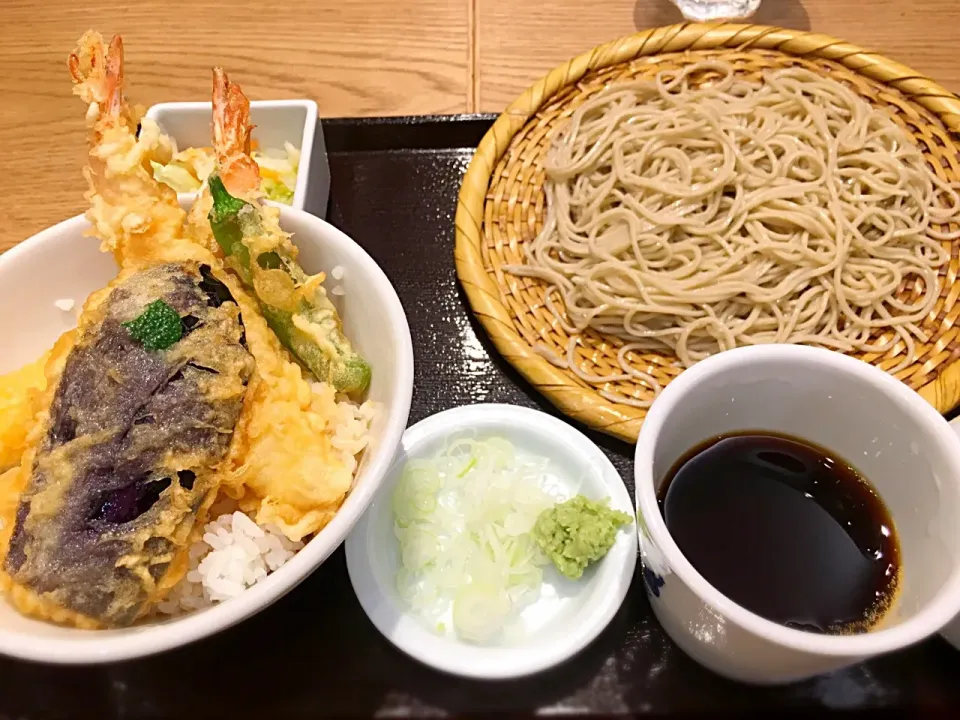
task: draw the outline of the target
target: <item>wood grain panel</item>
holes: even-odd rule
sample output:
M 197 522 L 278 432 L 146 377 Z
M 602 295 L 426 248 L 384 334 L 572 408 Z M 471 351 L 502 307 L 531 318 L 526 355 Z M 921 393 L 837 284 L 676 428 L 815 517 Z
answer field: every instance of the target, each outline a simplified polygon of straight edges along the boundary
M 637 31 L 683 21 L 679 11 L 667 0 L 605 0 L 600 4 L 573 0 L 551 0 L 548 10 L 538 3 L 513 0 L 477 0 L 477 103 L 480 110 L 498 112 L 553 67 L 597 45 Z M 939 81 L 950 90 L 960 91 L 960 65 L 954 53 L 960 33 L 960 4 L 954 0 L 803 0 L 763 0 L 760 10 L 749 22 L 818 32 L 834 36 L 881 53 Z
M 84 156 L 82 109 L 71 94 L 63 60 L 78 36 L 89 26 L 125 35 L 131 97 L 147 105 L 160 101 L 207 99 L 210 67 L 217 62 L 228 67 L 253 99 L 307 97 L 317 99 L 323 116 L 452 113 L 468 110 L 499 111 L 550 68 L 595 45 L 640 29 L 677 22 L 680 14 L 668 0 L 607 0 L 599 7 L 572 0 L 553 0 L 546 11 L 535 3 L 504 0 L 297 0 L 283 4 L 283 12 L 266 11 L 262 3 L 240 0 L 227 4 L 213 0 L 147 0 L 122 7 L 104 0 L 81 4 L 70 0 L 2 0 L 4 27 L 17 29 L 0 35 L 1 89 L 5 101 L 0 106 L 0 191 L 9 202 L 0 217 L 0 250 L 9 247 L 46 226 L 83 210 L 81 167 Z M 950 89 L 960 90 L 960 65 L 951 52 L 960 28 L 960 4 L 950 0 L 873 0 L 765 0 L 755 22 L 825 32 L 881 52 L 939 80 Z

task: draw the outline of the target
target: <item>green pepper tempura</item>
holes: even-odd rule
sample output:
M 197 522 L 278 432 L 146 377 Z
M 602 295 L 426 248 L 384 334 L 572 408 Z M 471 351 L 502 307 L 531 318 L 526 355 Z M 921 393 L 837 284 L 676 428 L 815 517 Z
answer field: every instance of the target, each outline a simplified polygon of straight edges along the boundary
M 564 576 L 574 580 L 579 579 L 588 565 L 602 558 L 614 544 L 618 530 L 633 521 L 627 513 L 610 509 L 606 501 L 594 502 L 580 494 L 573 498 L 543 511 L 539 516 L 533 529 L 533 536 L 539 546 Z
M 270 327 L 280 340 L 319 380 L 329 382 L 339 392 L 350 394 L 364 391 L 369 385 L 371 374 L 370 366 L 353 348 L 343 332 L 339 315 L 321 286 L 317 285 L 311 293 L 302 291 L 311 279 L 300 267 L 288 242 L 276 244 L 272 250 L 261 253 L 253 260 L 248 243 L 260 240 L 263 234 L 263 223 L 257 206 L 230 195 L 216 172 L 208 180 L 213 203 L 209 218 L 214 237 L 245 284 L 256 295 L 263 313 Z M 278 271 L 283 282 L 276 282 Z

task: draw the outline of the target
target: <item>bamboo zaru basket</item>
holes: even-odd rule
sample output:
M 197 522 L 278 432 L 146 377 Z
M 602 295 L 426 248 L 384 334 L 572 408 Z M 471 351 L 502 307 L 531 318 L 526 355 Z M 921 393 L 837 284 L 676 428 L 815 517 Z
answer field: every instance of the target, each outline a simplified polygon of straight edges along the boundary
M 462 184 L 456 216 L 456 269 L 472 309 L 502 356 L 563 413 L 587 426 L 635 443 L 646 410 L 605 399 L 598 390 L 638 398 L 653 391 L 636 381 L 619 381 L 600 386 L 585 383 L 572 372 L 554 365 L 534 349 L 539 346 L 563 358 L 570 338 L 544 304 L 546 283 L 505 273 L 502 266 L 523 262 L 523 244 L 534 239 L 542 226 L 545 210 L 543 161 L 553 138 L 576 107 L 611 83 L 652 77 L 658 72 L 711 58 L 722 58 L 744 76 L 756 76 L 767 69 L 801 66 L 844 82 L 872 104 L 884 107 L 916 140 L 932 165 L 944 180 L 960 181 L 960 98 L 900 63 L 827 36 L 770 27 L 738 24 L 683 24 L 647 31 L 603 45 L 556 68 L 529 89 L 506 109 L 480 143 Z M 960 266 L 960 243 L 950 243 L 951 258 L 940 274 L 940 293 L 934 312 L 921 324 L 930 339 L 917 345 L 915 361 L 895 374 L 943 413 L 960 403 L 960 339 L 957 273 Z M 622 341 L 589 330 L 578 337 L 575 356 L 582 370 L 598 377 L 621 373 L 616 354 Z M 630 364 L 665 385 L 682 371 L 679 362 L 669 351 L 632 353 Z M 888 370 L 901 363 L 902 343 L 883 356 L 860 354 L 861 359 Z

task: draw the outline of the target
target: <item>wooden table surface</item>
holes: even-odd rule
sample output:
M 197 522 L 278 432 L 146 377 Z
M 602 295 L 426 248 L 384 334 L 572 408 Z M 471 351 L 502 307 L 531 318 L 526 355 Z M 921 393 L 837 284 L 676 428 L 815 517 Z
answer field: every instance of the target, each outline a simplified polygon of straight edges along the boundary
M 305 97 L 316 98 L 323 116 L 392 115 L 499 111 L 547 70 L 597 44 L 643 29 L 680 21 L 679 12 L 666 0 L 605 0 L 600 4 L 575 0 L 553 0 L 545 6 L 523 0 L 292 0 L 272 7 L 252 0 L 143 0 L 122 6 L 107 0 L 0 0 L 0 15 L 7 32 L 0 34 L 0 148 L 0 196 L 6 200 L 0 215 L 0 251 L 10 247 L 47 226 L 83 211 L 84 124 L 82 104 L 72 96 L 64 60 L 81 33 L 90 27 L 125 36 L 128 90 L 132 100 L 148 105 L 160 101 L 208 99 L 211 65 L 223 64 L 253 99 Z M 960 4 L 954 0 L 765 0 L 753 22 L 828 33 L 891 56 L 956 91 L 960 90 L 960 64 L 955 57 L 960 28 Z

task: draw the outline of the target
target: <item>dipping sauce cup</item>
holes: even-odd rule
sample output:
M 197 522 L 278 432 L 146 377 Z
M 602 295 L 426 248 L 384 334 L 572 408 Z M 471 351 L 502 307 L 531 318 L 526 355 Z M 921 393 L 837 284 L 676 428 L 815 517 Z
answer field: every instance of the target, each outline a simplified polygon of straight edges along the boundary
M 756 684 L 775 684 L 803 679 L 912 645 L 936 633 L 960 611 L 960 440 L 940 414 L 905 384 L 872 365 L 835 352 L 803 346 L 767 345 L 732 349 L 699 362 L 668 385 L 653 404 L 643 424 L 636 447 L 635 476 L 640 546 L 647 594 L 657 618 L 678 646 L 702 665 L 728 678 Z M 704 440 L 739 429 L 784 433 L 822 445 L 851 463 L 875 487 L 889 510 L 900 540 L 900 588 L 894 605 L 874 629 L 857 635 L 823 635 L 785 627 L 748 611 L 712 587 L 680 551 L 667 528 L 657 504 L 657 490 L 676 461 Z

